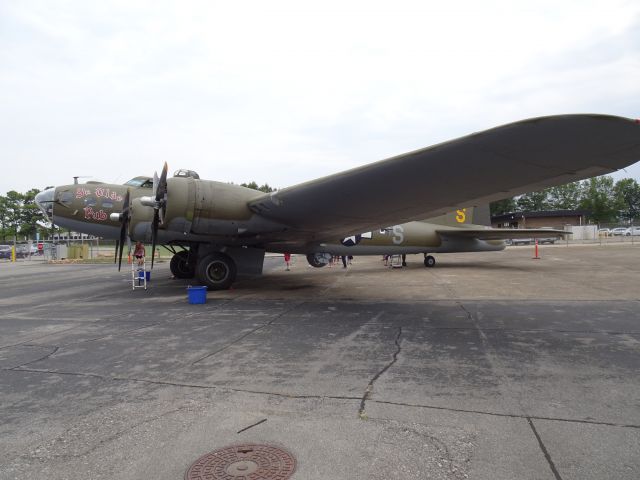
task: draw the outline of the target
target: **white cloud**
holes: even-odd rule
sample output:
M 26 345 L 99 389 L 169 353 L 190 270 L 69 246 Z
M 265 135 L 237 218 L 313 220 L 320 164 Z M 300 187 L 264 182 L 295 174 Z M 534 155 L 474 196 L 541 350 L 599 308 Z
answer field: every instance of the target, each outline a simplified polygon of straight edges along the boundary
M 205 178 L 238 182 L 254 180 L 281 187 L 508 122 L 539 115 L 570 112 L 598 112 L 634 117 L 640 110 L 640 5 L 627 1 L 555 2 L 456 2 L 454 9 L 437 2 L 327 2 L 311 6 L 295 2 L 6 2 L 0 6 L 0 134 L 3 162 L 30 168 L 10 170 L 0 181 L 0 192 L 71 182 L 71 176 L 90 174 L 110 182 L 157 170 L 166 159 L 172 168 L 185 167 L 196 170 Z

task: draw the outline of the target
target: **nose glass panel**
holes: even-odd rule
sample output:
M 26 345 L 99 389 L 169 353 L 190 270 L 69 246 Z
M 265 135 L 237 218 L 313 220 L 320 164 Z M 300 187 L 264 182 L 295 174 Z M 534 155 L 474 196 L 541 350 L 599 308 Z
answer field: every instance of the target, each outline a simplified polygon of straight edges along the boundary
M 53 210 L 53 204 L 55 192 L 55 188 L 51 188 L 41 192 L 37 194 L 35 198 L 35 202 L 40 209 L 45 215 L 50 222 L 52 220 Z

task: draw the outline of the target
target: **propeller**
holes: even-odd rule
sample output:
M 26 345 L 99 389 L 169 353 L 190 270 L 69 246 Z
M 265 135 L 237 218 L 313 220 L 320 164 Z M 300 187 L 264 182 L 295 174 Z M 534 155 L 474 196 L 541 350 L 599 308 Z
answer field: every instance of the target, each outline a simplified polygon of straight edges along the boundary
M 164 219 L 166 211 L 167 193 L 167 174 L 168 166 L 166 162 L 165 162 L 159 179 L 156 172 L 154 173 L 153 186 L 153 191 L 155 196 L 153 208 L 154 208 L 154 217 L 153 217 L 151 234 L 152 240 L 152 251 L 151 268 L 153 268 L 154 262 L 158 230 L 159 225 L 164 223 Z
M 114 258 L 114 263 L 118 262 L 118 270 L 121 270 L 122 257 L 125 238 L 129 246 L 129 251 L 131 248 L 131 241 L 128 232 L 131 215 L 130 212 L 130 191 L 127 189 L 123 202 L 123 208 L 122 212 L 118 214 L 116 213 L 111 214 L 111 220 L 116 220 L 121 222 L 121 227 L 119 240 L 116 243 L 116 258 Z
M 167 174 L 168 166 L 165 161 L 161 174 L 159 178 L 155 172 L 153 179 L 153 187 L 152 196 L 144 196 L 140 198 L 140 203 L 145 206 L 152 207 L 154 212 L 151 228 L 152 253 L 151 268 L 153 268 L 155 253 L 155 248 L 157 243 L 158 231 L 159 225 L 163 225 L 166 212 L 167 196 Z

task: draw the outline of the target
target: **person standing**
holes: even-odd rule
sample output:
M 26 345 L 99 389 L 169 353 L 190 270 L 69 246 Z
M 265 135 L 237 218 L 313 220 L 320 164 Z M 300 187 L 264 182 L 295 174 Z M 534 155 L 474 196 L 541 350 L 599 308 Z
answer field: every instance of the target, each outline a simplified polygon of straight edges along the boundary
M 284 260 L 286 264 L 286 271 L 288 271 L 290 270 L 290 266 L 291 254 L 289 253 L 284 253 Z
M 135 246 L 134 251 L 134 257 L 137 259 L 137 263 L 138 267 L 143 267 L 144 263 L 144 258 L 146 253 L 145 248 L 142 242 L 138 241 Z

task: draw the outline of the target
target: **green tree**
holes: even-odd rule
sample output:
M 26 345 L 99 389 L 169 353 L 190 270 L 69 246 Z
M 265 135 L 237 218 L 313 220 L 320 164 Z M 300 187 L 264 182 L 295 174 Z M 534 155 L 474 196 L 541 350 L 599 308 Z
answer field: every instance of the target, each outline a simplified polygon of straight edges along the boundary
M 582 192 L 580 182 L 572 182 L 567 184 L 548 188 L 548 207 L 553 210 L 574 210 L 579 208 Z
M 518 211 L 541 211 L 549 209 L 549 193 L 547 188 L 545 190 L 523 194 L 517 199 Z
M 640 186 L 635 179 L 628 178 L 617 181 L 614 187 L 615 205 L 619 209 L 621 217 L 628 219 L 635 219 L 640 217 Z
M 612 177 L 608 176 L 601 176 L 584 180 L 581 184 L 582 195 L 581 196 L 580 208 L 590 211 L 589 219 L 596 223 L 604 223 L 613 222 L 617 219 L 619 212 L 619 208 L 617 208 L 614 190 L 614 182 Z
M 35 202 L 35 197 L 41 190 L 34 188 L 25 193 L 23 196 L 23 200 L 20 215 L 19 233 L 30 238 L 34 238 L 36 233 L 38 230 L 38 222 L 45 223 L 45 218 Z
M 0 234 L 2 237 L 2 242 L 6 241 L 7 231 L 9 225 L 9 221 L 7 213 L 7 205 L 8 199 L 4 196 L 0 196 Z
M 11 239 L 17 235 L 21 222 L 21 213 L 24 195 L 14 190 L 8 192 L 4 198 L 4 206 L 3 204 L 4 213 L 5 227 L 3 231 L 3 239 L 6 240 L 7 238 Z
M 10 241 L 15 237 L 24 236 L 31 238 L 35 237 L 36 233 L 47 224 L 47 221 L 35 202 L 35 197 L 41 190 L 34 188 L 23 194 L 16 191 L 10 191 L 4 196 L 0 196 L 0 234 L 3 242 Z
M 510 213 L 517 211 L 517 204 L 514 198 L 513 197 L 505 199 L 496 201 L 490 204 L 490 212 L 492 216 L 505 214 Z
M 266 183 L 260 186 L 254 181 L 253 181 L 249 183 L 244 183 L 240 184 L 241 186 L 252 189 L 261 191 L 265 193 L 269 193 L 278 190 L 276 189 L 271 187 Z

